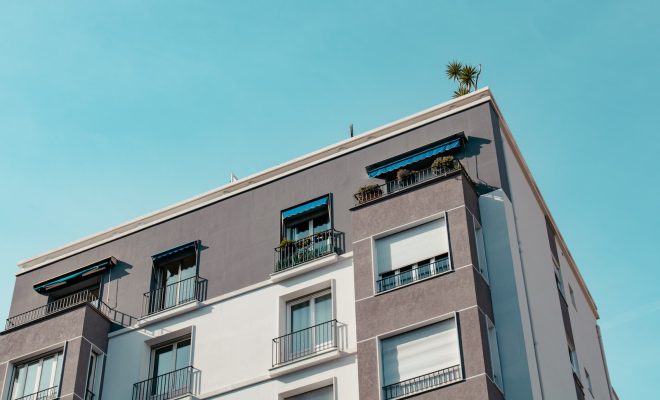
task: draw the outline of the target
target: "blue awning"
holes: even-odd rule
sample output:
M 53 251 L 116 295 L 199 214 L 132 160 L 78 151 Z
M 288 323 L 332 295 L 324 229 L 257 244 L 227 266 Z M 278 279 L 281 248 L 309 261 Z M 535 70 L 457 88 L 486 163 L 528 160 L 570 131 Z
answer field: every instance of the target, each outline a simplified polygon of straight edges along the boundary
M 449 151 L 458 148 L 462 145 L 462 139 L 459 137 L 447 142 L 442 143 L 427 149 L 411 154 L 405 156 L 386 163 L 383 165 L 376 165 L 367 171 L 369 177 L 376 177 L 386 173 L 394 171 L 405 166 Z
M 319 208 L 328 204 L 328 196 L 321 197 L 322 198 L 308 202 L 298 206 L 289 209 L 282 212 L 282 218 L 285 219 L 306 212 Z
M 33 286 L 34 290 L 40 293 L 46 293 L 52 289 L 77 282 L 88 276 L 96 274 L 110 268 L 116 264 L 116 260 L 113 256 L 112 257 L 96 262 L 87 266 L 36 284 Z
M 168 250 L 157 254 L 152 256 L 152 260 L 155 261 L 160 260 L 164 258 L 176 255 L 186 251 L 194 251 L 199 241 L 194 241 L 189 243 L 188 243 Z

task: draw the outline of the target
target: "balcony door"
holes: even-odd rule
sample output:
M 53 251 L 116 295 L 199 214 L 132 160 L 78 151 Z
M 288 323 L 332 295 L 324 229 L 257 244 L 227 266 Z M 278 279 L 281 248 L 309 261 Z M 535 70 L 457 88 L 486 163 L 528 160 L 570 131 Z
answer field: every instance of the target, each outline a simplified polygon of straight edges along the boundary
M 307 297 L 292 301 L 287 304 L 288 312 L 288 329 L 289 339 L 287 344 L 288 350 L 287 359 L 292 359 L 297 358 L 331 347 L 332 342 L 334 335 L 334 325 L 329 322 L 333 320 L 332 297 L 330 290 L 326 290 Z
M 11 399 L 49 399 L 57 397 L 62 365 L 63 354 L 61 353 L 54 354 L 16 366 L 14 369 L 14 376 L 12 386 L 12 394 Z
M 155 304 L 152 304 L 153 312 L 177 306 L 178 305 L 193 300 L 196 294 L 197 283 L 195 278 L 197 274 L 196 257 L 196 253 L 192 252 L 184 256 L 162 262 L 155 266 L 156 289 L 153 298 Z
M 155 399 L 166 399 L 183 394 L 188 393 L 191 388 L 192 377 L 190 367 L 191 340 L 189 338 L 153 349 L 153 357 L 151 377 L 152 378 L 151 389 L 151 396 Z

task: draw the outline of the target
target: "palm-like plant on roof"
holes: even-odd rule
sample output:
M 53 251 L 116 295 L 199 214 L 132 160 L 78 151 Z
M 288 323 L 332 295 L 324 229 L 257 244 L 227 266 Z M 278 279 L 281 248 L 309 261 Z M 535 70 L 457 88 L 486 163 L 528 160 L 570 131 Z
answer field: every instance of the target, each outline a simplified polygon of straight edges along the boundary
M 457 61 L 450 61 L 446 67 L 446 72 L 447 78 L 458 83 L 459 87 L 453 92 L 453 97 L 456 98 L 469 93 L 477 89 L 478 79 L 481 72 L 481 64 L 477 67 L 467 64 L 463 64 Z

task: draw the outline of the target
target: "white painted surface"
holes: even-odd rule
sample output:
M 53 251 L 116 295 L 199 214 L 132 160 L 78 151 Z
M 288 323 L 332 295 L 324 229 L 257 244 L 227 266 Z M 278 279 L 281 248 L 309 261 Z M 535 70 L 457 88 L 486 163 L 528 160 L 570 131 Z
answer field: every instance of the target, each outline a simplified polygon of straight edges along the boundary
M 338 378 L 338 398 L 353 398 L 357 392 L 357 372 L 355 355 L 351 354 L 296 372 L 275 378 L 269 377 L 269 371 L 272 367 L 272 339 L 284 334 L 280 321 L 282 298 L 290 294 L 325 285 L 333 287 L 335 317 L 344 326 L 340 330 L 338 341 L 343 352 L 356 352 L 354 292 L 352 260 L 341 260 L 337 263 L 279 283 L 265 286 L 241 296 L 234 297 L 205 306 L 167 320 L 155 323 L 144 329 L 128 331 L 110 338 L 102 397 L 107 400 L 117 400 L 130 399 L 134 383 L 148 378 L 150 351 L 146 341 L 169 332 L 193 326 L 192 365 L 201 371 L 199 393 L 205 398 L 240 399 L 277 399 L 279 394 L 299 385 L 310 384 L 323 379 Z

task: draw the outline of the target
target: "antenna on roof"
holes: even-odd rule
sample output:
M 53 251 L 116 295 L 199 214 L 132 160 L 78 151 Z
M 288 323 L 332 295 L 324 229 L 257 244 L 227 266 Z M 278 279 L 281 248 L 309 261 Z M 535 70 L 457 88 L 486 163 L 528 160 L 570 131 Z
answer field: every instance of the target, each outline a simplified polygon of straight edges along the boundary
M 353 124 L 351 123 L 349 126 L 349 133 L 351 138 L 353 138 L 354 134 Z
M 230 172 L 230 177 L 229 179 L 230 183 L 237 182 L 238 180 L 238 179 L 234 173 L 232 172 Z

